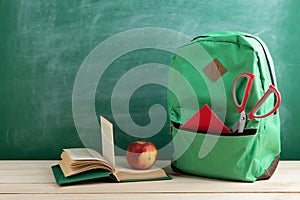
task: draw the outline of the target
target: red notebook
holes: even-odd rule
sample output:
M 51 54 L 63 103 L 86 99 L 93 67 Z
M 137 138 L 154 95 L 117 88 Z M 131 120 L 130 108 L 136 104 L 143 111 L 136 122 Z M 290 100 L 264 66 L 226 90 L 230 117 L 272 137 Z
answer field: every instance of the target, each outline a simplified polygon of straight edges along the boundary
M 208 132 L 219 133 L 219 132 L 224 133 L 232 133 L 225 125 L 217 116 L 206 103 L 202 108 L 191 117 L 186 123 L 181 126 L 181 128 L 186 129 L 204 132 Z

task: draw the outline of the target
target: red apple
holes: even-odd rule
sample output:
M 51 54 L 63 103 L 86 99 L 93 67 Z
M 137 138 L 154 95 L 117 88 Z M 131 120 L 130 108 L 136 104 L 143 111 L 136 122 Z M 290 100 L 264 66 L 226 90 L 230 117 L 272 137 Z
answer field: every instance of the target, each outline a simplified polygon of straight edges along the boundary
M 152 142 L 140 141 L 135 141 L 130 144 L 127 149 L 126 154 L 127 161 L 130 166 L 135 169 L 147 169 L 151 167 L 156 161 L 158 152 L 156 147 Z

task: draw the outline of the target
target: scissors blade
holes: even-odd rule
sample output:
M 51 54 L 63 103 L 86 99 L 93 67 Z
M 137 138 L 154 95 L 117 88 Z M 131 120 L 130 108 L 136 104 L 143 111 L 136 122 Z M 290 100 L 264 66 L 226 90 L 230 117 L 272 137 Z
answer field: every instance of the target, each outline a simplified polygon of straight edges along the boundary
M 245 126 L 247 118 L 247 116 L 245 112 L 246 111 L 242 111 L 240 114 L 240 118 L 239 119 L 234 125 L 232 129 L 232 131 L 233 133 L 237 131 L 239 132 L 237 133 L 243 133 Z
M 234 133 L 238 130 L 239 126 L 239 120 L 233 125 L 232 130 L 233 134 Z

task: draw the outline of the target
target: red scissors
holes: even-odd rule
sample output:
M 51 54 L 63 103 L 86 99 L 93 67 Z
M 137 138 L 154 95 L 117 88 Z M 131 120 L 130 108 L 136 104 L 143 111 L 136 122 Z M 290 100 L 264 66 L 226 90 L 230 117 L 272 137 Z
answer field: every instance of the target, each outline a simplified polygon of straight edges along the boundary
M 232 129 L 233 133 L 237 131 L 241 134 L 244 130 L 246 122 L 246 120 L 250 120 L 256 118 L 264 118 L 272 114 L 279 108 L 281 101 L 281 97 L 279 91 L 272 85 L 270 85 L 268 89 L 250 111 L 247 115 L 245 109 L 252 85 L 254 77 L 254 75 L 250 73 L 243 73 L 236 77 L 234 81 L 232 88 L 232 96 L 235 104 L 238 109 L 240 116 L 239 120 L 235 123 Z M 276 103 L 273 109 L 269 112 L 265 114 L 259 115 L 257 115 L 257 112 L 272 93 L 276 96 Z M 236 86 L 238 82 L 241 78 L 246 78 L 247 80 L 245 91 L 241 102 L 239 103 L 236 96 Z

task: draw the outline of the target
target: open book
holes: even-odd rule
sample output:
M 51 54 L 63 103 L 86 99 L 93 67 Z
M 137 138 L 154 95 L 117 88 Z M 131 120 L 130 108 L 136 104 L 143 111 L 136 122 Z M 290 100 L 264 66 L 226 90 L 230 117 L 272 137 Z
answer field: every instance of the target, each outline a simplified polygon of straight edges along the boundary
M 126 160 L 126 156 L 115 158 L 114 152 L 113 131 L 112 124 L 108 121 L 102 117 L 101 118 L 102 155 L 96 151 L 92 149 L 88 148 L 79 148 L 63 149 L 61 156 L 61 160 L 58 165 L 52 166 L 52 170 L 56 180 L 57 184 L 61 185 L 81 181 L 92 179 L 110 178 L 111 180 L 119 182 L 130 181 L 157 180 L 172 179 L 165 171 L 159 167 L 153 166 L 149 169 L 145 170 L 137 170 L 131 169 Z
M 75 148 L 71 149 L 64 149 L 61 155 L 62 160 L 58 163 L 65 177 L 71 177 L 74 175 L 79 174 L 86 171 L 99 169 L 109 173 L 110 177 L 117 181 L 128 181 L 132 180 L 132 181 L 152 179 L 167 178 L 168 176 L 163 169 L 154 166 L 147 170 L 136 170 L 132 169 L 127 165 L 125 157 L 119 157 L 116 161 L 116 165 L 118 166 L 114 167 L 106 161 L 102 155 L 95 151 L 91 149 L 83 148 Z

